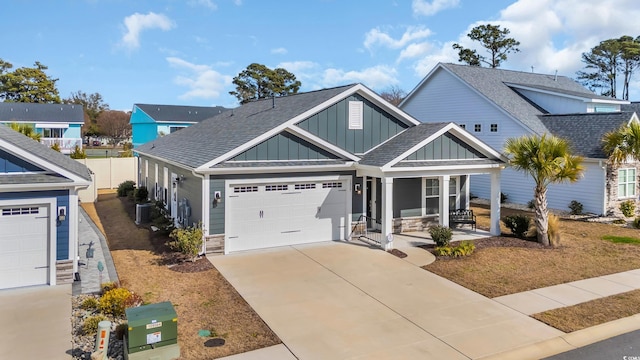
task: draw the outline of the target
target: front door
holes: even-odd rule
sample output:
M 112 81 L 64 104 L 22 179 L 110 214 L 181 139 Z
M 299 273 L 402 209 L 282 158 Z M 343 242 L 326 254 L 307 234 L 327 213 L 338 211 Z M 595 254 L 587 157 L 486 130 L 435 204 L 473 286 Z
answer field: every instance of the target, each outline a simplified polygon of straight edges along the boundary
M 367 204 L 366 215 L 368 220 L 367 223 L 367 227 L 370 229 L 380 229 L 380 224 L 376 221 L 377 217 L 377 185 L 375 179 L 367 179 L 366 183 L 367 189 Z

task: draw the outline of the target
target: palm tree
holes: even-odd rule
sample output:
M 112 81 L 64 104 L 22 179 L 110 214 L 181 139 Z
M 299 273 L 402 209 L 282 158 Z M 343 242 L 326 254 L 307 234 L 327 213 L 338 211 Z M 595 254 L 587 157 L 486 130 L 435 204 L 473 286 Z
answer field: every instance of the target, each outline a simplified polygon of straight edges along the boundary
M 534 193 L 535 211 L 535 220 L 538 242 L 546 246 L 550 245 L 548 230 L 548 224 L 549 220 L 546 195 L 548 186 L 554 183 L 575 182 L 581 177 L 583 170 L 582 163 L 583 157 L 572 155 L 568 142 L 564 139 L 553 136 L 541 135 L 543 136 L 533 135 L 506 139 L 505 153 L 509 159 L 508 165 L 518 171 L 522 171 L 531 176 L 535 183 Z
M 603 139 L 603 149 L 608 156 L 610 160 L 615 166 L 623 163 L 629 159 L 640 161 L 640 123 L 633 121 L 628 124 L 623 125 L 618 130 L 607 133 Z
M 23 134 L 38 142 L 41 140 L 42 134 L 39 133 L 35 131 L 35 130 L 31 125 L 27 124 L 20 124 L 13 122 L 9 124 L 10 128 Z

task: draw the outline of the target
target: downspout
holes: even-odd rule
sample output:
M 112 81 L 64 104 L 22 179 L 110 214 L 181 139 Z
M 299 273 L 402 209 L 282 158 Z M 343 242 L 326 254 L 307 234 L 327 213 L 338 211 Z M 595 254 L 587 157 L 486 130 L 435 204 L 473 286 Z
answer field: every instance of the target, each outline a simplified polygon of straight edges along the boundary
M 603 167 L 603 161 L 599 159 L 599 166 L 603 171 L 603 192 L 602 197 L 603 201 L 602 206 L 602 216 L 606 216 L 607 211 L 606 211 L 608 199 L 607 198 L 607 168 L 606 163 Z
M 199 255 L 203 255 L 206 254 L 206 238 L 208 234 L 209 211 L 209 207 L 208 207 L 210 195 L 209 192 L 209 186 L 208 175 L 197 174 L 193 169 L 191 172 L 194 177 L 201 179 L 202 187 L 202 193 L 203 195 L 201 212 L 202 214 L 202 224 L 203 238 L 201 251 Z

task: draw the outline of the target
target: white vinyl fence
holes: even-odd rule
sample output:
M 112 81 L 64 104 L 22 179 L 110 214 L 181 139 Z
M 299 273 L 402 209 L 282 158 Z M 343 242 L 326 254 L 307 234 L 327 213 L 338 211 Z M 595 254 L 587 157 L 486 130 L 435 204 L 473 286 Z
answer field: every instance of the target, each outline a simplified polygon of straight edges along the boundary
M 131 180 L 137 183 L 138 165 L 137 157 L 117 158 L 113 158 L 78 159 L 76 160 L 88 167 L 94 173 L 92 186 L 79 192 L 80 202 L 94 202 L 97 197 L 97 189 L 112 189 L 117 188 L 119 184 L 127 180 Z

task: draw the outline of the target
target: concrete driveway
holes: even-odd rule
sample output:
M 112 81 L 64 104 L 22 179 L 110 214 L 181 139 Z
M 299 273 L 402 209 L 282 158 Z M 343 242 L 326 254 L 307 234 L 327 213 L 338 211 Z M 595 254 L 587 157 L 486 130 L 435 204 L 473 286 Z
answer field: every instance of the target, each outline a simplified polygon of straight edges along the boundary
M 298 359 L 476 359 L 559 336 L 561 332 L 489 299 L 433 274 L 383 251 L 352 243 L 331 242 L 256 251 L 210 258 L 213 263 L 273 330 Z
M 70 320 L 71 312 L 71 285 L 60 285 L 51 287 L 47 286 L 32 287 L 0 291 L 0 318 L 2 322 L 0 329 L 0 359 L 71 359 L 71 324 Z

